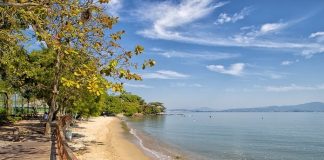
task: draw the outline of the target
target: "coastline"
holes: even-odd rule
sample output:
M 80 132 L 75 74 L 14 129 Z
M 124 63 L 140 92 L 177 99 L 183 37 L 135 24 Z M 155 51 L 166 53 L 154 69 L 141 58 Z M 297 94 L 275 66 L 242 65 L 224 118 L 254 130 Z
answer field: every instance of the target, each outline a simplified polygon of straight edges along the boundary
M 133 140 L 136 145 L 141 148 L 144 152 L 155 160 L 184 160 L 191 159 L 188 157 L 195 157 L 190 153 L 179 148 L 179 146 L 176 146 L 150 134 L 144 131 L 142 127 L 134 126 L 132 122 L 133 118 L 125 118 L 127 119 L 123 119 L 123 121 L 129 130 L 129 133 L 132 134 Z M 134 140 L 135 137 L 135 142 Z
M 176 152 L 170 150 L 172 150 L 171 147 L 165 145 L 167 144 L 162 144 L 160 141 L 156 140 L 152 137 L 146 135 L 142 132 L 140 132 L 134 128 L 131 128 L 129 132 L 135 139 L 135 141 L 136 145 L 142 149 L 148 156 L 149 154 L 151 158 L 155 160 L 171 160 L 176 159 L 183 160 L 180 155 L 175 154 Z M 129 126 L 129 124 L 125 124 L 127 125 L 128 128 Z
M 116 117 L 94 117 L 96 118 L 91 118 L 87 121 L 83 121 L 78 123 L 76 127 L 72 128 L 73 136 L 72 142 L 69 142 L 69 145 L 72 149 L 79 160 L 88 160 L 93 159 L 104 160 L 102 159 L 111 160 L 132 160 L 136 159 L 147 160 L 154 158 L 146 155 L 142 149 L 130 141 L 132 139 L 128 139 L 126 135 L 127 132 L 120 119 Z

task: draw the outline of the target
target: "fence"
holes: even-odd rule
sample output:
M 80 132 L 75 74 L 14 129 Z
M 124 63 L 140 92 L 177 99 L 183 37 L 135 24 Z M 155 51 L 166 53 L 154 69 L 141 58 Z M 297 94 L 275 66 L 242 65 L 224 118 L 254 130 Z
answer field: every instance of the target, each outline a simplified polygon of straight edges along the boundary
M 28 100 L 24 98 L 19 94 L 13 94 L 9 96 L 8 103 L 8 114 L 13 115 L 34 115 L 43 114 L 44 112 L 48 112 L 49 110 L 48 106 L 42 101 L 35 99 Z M 4 94 L 2 93 L 0 93 L 0 108 L 5 108 L 6 98 Z
M 62 160 L 78 160 L 76 156 L 74 155 L 72 150 L 69 147 L 66 141 L 65 136 L 63 130 L 64 124 L 66 124 L 62 122 L 62 118 L 59 118 L 61 119 L 57 121 L 56 128 L 56 136 L 58 151 L 59 159 Z

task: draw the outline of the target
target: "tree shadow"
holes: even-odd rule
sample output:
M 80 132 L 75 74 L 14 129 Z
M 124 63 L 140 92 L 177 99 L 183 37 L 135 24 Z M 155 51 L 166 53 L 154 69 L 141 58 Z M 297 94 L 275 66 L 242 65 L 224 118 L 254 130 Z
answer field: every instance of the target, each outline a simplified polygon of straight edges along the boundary
M 0 141 L 9 141 L 22 142 L 26 141 L 45 142 L 49 142 L 50 140 L 49 138 L 45 137 L 44 136 L 45 125 L 43 124 L 38 121 L 33 120 L 29 122 L 27 121 L 23 121 L 23 122 L 7 126 L 4 126 L 0 127 Z
M 83 134 L 77 133 L 73 133 L 72 141 L 78 139 L 85 137 Z
M 44 136 L 45 125 L 36 120 L 25 120 L 18 123 L 0 127 L 0 144 L 2 144 L 0 150 L 0 159 L 48 159 L 50 156 L 51 145 L 50 143 L 52 138 Z

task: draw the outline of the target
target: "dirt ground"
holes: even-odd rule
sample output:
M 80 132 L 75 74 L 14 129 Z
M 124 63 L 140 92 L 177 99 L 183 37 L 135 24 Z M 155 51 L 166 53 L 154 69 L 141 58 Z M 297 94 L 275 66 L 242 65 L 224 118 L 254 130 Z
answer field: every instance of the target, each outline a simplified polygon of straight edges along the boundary
M 45 137 L 43 133 L 44 131 L 44 124 L 37 120 L 24 120 L 12 125 L 4 126 L 0 126 L 0 160 L 22 160 L 20 159 L 46 160 L 50 159 L 51 160 L 56 159 L 56 153 L 55 142 L 54 137 Z

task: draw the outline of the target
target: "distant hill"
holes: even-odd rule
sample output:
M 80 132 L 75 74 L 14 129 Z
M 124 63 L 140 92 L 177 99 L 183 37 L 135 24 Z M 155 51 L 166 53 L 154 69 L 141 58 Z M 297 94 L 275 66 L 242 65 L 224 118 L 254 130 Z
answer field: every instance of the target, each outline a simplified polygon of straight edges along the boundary
M 199 112 L 212 112 L 217 110 L 207 107 L 201 107 L 199 108 L 193 109 L 190 111 Z
M 320 102 L 310 102 L 312 103 L 308 103 L 296 105 L 278 106 L 259 107 L 257 108 L 245 108 L 231 109 L 223 110 L 220 112 L 324 112 L 324 103 Z
M 324 103 L 320 102 L 310 102 L 312 103 L 308 103 L 296 105 L 276 106 L 259 107 L 251 108 L 241 108 L 222 110 L 216 110 L 212 108 L 207 107 L 203 107 L 192 109 L 168 109 L 168 111 L 175 112 L 324 112 Z
M 199 107 L 201 108 L 189 109 L 170 109 L 167 111 L 171 111 L 184 112 L 213 112 L 217 111 L 217 110 L 207 107 Z

